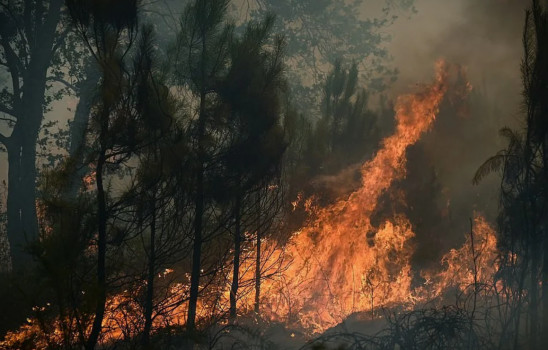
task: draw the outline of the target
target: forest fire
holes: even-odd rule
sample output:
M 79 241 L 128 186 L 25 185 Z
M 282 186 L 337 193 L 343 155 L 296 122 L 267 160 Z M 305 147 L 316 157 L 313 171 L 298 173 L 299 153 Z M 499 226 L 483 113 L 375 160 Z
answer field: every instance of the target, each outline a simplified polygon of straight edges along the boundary
M 280 249 L 275 242 L 263 241 L 264 249 L 269 251 L 265 274 L 272 270 L 272 276 L 262 283 L 261 313 L 270 320 L 283 322 L 310 334 L 319 333 L 339 323 L 353 313 L 362 312 L 373 318 L 380 316 L 375 311 L 385 307 L 397 306 L 408 308 L 443 295 L 450 288 L 464 289 L 475 283 L 491 283 L 495 272 L 496 240 L 494 231 L 480 215 L 476 216 L 463 248 L 452 250 L 444 256 L 437 272 L 422 272 L 426 283 L 413 286 L 413 267 L 411 266 L 413 227 L 405 217 L 399 216 L 386 221 L 379 227 L 374 227 L 370 220 L 380 196 L 396 180 L 406 176 L 406 149 L 431 128 L 442 101 L 450 86 L 452 69 L 460 74 L 458 70 L 441 60 L 436 65 L 436 77 L 433 83 L 421 87 L 417 93 L 401 96 L 395 106 L 397 126 L 394 134 L 386 138 L 377 154 L 361 167 L 362 185 L 349 196 L 325 208 L 315 207 L 310 200 L 304 201 L 310 216 L 307 224 L 292 235 L 286 246 Z M 144 321 L 134 317 L 140 307 L 134 296 L 140 292 L 133 291 L 111 297 L 107 303 L 102 342 L 131 337 L 135 325 Z M 174 283 L 169 290 L 169 295 L 163 302 L 164 313 L 154 318 L 155 329 L 168 325 L 185 325 L 188 304 L 179 302 L 181 295 L 188 294 L 188 288 L 180 283 Z M 229 308 L 230 288 L 226 287 L 211 305 L 205 298 L 198 304 L 198 316 L 204 319 Z M 252 281 L 255 268 L 254 247 L 250 247 L 240 269 L 241 281 Z M 239 298 L 241 316 L 248 314 L 253 308 L 253 294 L 249 283 Z M 18 332 L 8 334 L 6 341 L 12 341 L 38 331 L 39 327 L 34 319 Z M 174 270 L 166 270 L 158 277 L 165 280 Z
M 451 70 L 455 68 L 440 60 L 436 67 L 436 80 L 415 94 L 400 96 L 395 107 L 397 125 L 395 133 L 383 141 L 382 146 L 374 158 L 361 166 L 362 185 L 346 199 L 342 199 L 327 208 L 314 207 L 311 200 L 302 201 L 310 215 L 309 223 L 293 234 L 287 246 L 270 255 L 270 260 L 279 261 L 282 255 L 285 261 L 282 269 L 273 262 L 270 269 L 283 271 L 263 283 L 262 309 L 271 320 L 282 321 L 312 333 L 321 332 L 341 322 L 352 313 L 366 311 L 374 315 L 375 310 L 391 305 L 412 305 L 441 295 L 450 287 L 464 288 L 477 281 L 492 281 L 496 268 L 492 263 L 496 255 L 496 243 L 495 232 L 481 216 L 476 216 L 473 225 L 473 235 L 469 237 L 462 248 L 452 250 L 443 257 L 442 264 L 437 272 L 426 277 L 426 284 L 416 287 L 412 287 L 412 268 L 410 260 L 414 249 L 409 240 L 414 237 L 413 228 L 407 219 L 401 216 L 385 222 L 381 227 L 373 227 L 370 220 L 380 195 L 397 179 L 405 176 L 406 162 L 405 154 L 406 148 L 416 142 L 432 125 L 445 94 L 450 87 Z M 241 300 L 243 312 L 253 309 L 253 294 L 248 292 Z M 246 265 L 241 268 L 242 280 L 252 280 L 253 266 Z M 474 252 L 470 250 L 472 238 L 475 242 Z M 224 295 L 228 304 L 229 293 L 228 289 Z
M 548 349 L 548 90 L 548 3 L 537 0 L 459 0 L 442 4 L 435 0 L 314 1 L 244 0 L 11 0 L 0 6 L 0 201 L 0 350 L 86 349 L 287 350 L 348 349 L 389 350 L 396 349 Z
M 412 287 L 412 269 L 410 260 L 413 250 L 410 240 L 414 235 L 412 226 L 405 217 L 396 217 L 377 228 L 372 226 L 370 219 L 380 196 L 397 179 L 405 176 L 406 162 L 406 148 L 418 141 L 422 134 L 432 126 L 441 103 L 450 85 L 450 66 L 443 61 L 438 61 L 436 69 L 436 79 L 431 85 L 425 86 L 418 93 L 401 96 L 397 101 L 395 108 L 397 125 L 395 133 L 383 141 L 382 146 L 373 159 L 362 165 L 362 186 L 348 197 L 326 208 L 314 208 L 310 223 L 294 234 L 286 251 L 291 261 L 282 281 L 275 283 L 268 295 L 275 296 L 266 303 L 276 317 L 291 321 L 291 312 L 300 325 L 312 331 L 321 331 L 340 322 L 354 312 L 369 310 L 372 314 L 375 309 L 392 304 L 403 304 L 426 300 L 426 295 L 439 294 L 451 283 L 470 283 L 470 270 L 467 266 L 462 252 L 470 248 L 464 247 L 457 251 L 453 251 L 443 260 L 448 266 L 446 271 L 437 276 L 437 282 L 428 287 L 428 294 L 420 288 L 416 290 Z M 486 260 L 494 258 L 496 242 L 493 230 L 478 216 L 474 227 L 481 232 L 481 241 L 488 245 Z M 277 297 L 277 293 L 290 293 L 284 300 Z M 491 268 L 489 276 L 482 274 L 480 278 L 491 278 L 495 270 Z M 279 305 L 281 300 L 287 301 L 284 305 Z

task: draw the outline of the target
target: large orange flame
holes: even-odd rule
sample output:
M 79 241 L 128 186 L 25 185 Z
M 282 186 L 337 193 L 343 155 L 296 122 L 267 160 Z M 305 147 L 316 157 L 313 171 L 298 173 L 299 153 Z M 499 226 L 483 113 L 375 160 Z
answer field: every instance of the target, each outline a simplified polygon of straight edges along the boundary
M 450 83 L 450 66 L 441 60 L 436 67 L 436 77 L 432 84 L 421 87 L 419 92 L 398 97 L 395 109 L 397 126 L 394 134 L 386 138 L 374 158 L 361 167 L 362 185 L 350 195 L 325 208 L 317 208 L 305 201 L 312 217 L 305 226 L 293 234 L 286 246 L 280 249 L 275 242 L 264 241 L 264 250 L 269 252 L 269 269 L 280 273 L 262 283 L 261 312 L 271 319 L 299 326 L 311 332 L 318 332 L 335 325 L 354 312 L 370 312 L 371 317 L 375 317 L 375 309 L 390 305 L 409 305 L 441 295 L 450 287 L 464 288 L 479 280 L 491 283 L 497 267 L 490 262 L 496 255 L 496 240 L 494 231 L 480 215 L 475 218 L 472 233 L 462 248 L 450 251 L 442 260 L 443 266 L 438 273 L 423 274 L 428 283 L 413 289 L 411 264 L 413 229 L 407 218 L 400 216 L 385 222 L 379 227 L 373 227 L 370 220 L 381 195 L 396 181 L 406 175 L 406 149 L 418 141 L 423 134 L 431 128 Z M 241 278 L 248 286 L 242 285 L 238 306 L 243 313 L 253 308 L 252 284 L 254 267 L 253 246 L 243 251 L 249 257 L 242 259 Z M 120 323 L 133 316 L 119 312 L 119 305 L 131 303 L 130 298 L 122 296 L 111 297 L 104 326 L 109 330 L 104 339 L 123 337 Z M 227 310 L 230 288 L 220 285 L 215 291 L 215 304 L 212 308 L 205 297 L 201 299 L 199 315 L 205 317 L 214 310 Z M 169 314 L 156 319 L 156 327 L 168 324 L 184 324 L 187 306 L 183 304 L 172 309 Z M 169 303 L 178 299 L 189 288 L 179 283 L 172 288 Z
M 371 226 L 370 218 L 382 193 L 396 180 L 405 176 L 406 148 L 420 140 L 421 135 L 431 127 L 448 87 L 448 65 L 441 60 L 437 63 L 436 78 L 432 84 L 424 87 L 420 92 L 399 97 L 395 107 L 397 125 L 395 133 L 383 141 L 382 146 L 373 159 L 362 166 L 362 185 L 346 199 L 341 200 L 326 208 L 317 209 L 312 220 L 292 237 L 286 252 L 293 261 L 285 273 L 286 278 L 272 289 L 269 294 L 288 293 L 286 305 L 281 306 L 279 297 L 266 303 L 273 305 L 271 311 L 278 317 L 288 317 L 293 312 L 297 312 L 296 318 L 306 329 L 321 330 L 328 326 L 335 325 L 351 313 L 375 308 L 393 302 L 405 302 L 411 297 L 411 268 L 409 263 L 412 251 L 409 239 L 414 236 L 411 226 L 405 218 L 396 218 L 383 224 L 379 229 Z

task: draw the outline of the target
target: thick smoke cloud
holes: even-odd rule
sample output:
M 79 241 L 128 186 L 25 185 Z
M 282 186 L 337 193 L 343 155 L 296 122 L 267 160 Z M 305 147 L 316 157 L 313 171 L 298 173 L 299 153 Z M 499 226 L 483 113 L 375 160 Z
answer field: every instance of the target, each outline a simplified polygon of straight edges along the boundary
M 404 190 L 407 194 L 407 213 L 415 227 L 418 252 L 446 250 L 463 242 L 465 233 L 470 229 L 469 218 L 473 217 L 475 211 L 483 214 L 494 224 L 498 206 L 498 191 L 499 177 L 494 174 L 475 187 L 471 180 L 477 168 L 489 157 L 505 146 L 502 139 L 498 138 L 498 131 L 502 126 L 519 127 L 521 88 L 519 65 L 522 53 L 521 41 L 524 12 L 529 2 L 521 0 L 460 0 L 456 1 L 416 0 L 417 13 L 404 20 L 397 21 L 389 31 L 392 38 L 389 49 L 400 72 L 399 79 L 392 87 L 389 93 L 393 98 L 414 88 L 416 83 L 427 82 L 432 78 L 434 62 L 439 58 L 464 66 L 473 89 L 465 102 L 447 103 L 443 105 L 433 129 L 415 146 L 408 152 L 408 178 L 395 184 L 393 191 Z M 379 205 L 380 217 L 385 216 L 394 211 L 393 194 L 387 194 Z M 426 255 L 414 257 L 417 263 L 426 267 L 439 257 Z M 438 194 L 425 190 L 424 182 L 432 182 L 432 188 L 439 188 Z M 411 210 L 426 203 L 430 204 L 428 210 Z M 435 247 L 435 242 L 444 242 Z M 412 163 L 420 161 L 420 165 Z
M 530 1 L 518 0 L 452 0 L 416 0 L 417 13 L 408 19 L 397 21 L 388 31 L 392 38 L 389 44 L 389 49 L 394 58 L 394 64 L 400 71 L 400 78 L 393 92 L 399 93 L 413 83 L 426 79 L 431 74 L 433 61 L 441 57 L 468 67 L 472 83 L 476 86 L 486 85 L 492 95 L 504 93 L 513 95 L 510 103 L 516 102 L 515 92 L 519 85 L 519 65 L 521 54 L 521 35 L 524 11 Z M 503 86 L 511 82 L 510 86 Z

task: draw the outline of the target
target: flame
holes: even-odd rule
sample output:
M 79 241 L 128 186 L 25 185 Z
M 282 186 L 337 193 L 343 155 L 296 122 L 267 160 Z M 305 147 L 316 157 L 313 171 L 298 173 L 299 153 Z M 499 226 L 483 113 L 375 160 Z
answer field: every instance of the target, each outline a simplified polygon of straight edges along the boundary
M 405 176 L 406 148 L 420 140 L 421 135 L 432 126 L 449 83 L 448 65 L 443 61 L 438 61 L 435 81 L 417 93 L 400 96 L 397 100 L 395 107 L 397 126 L 394 134 L 384 140 L 381 148 L 372 160 L 364 164 L 361 169 L 362 185 L 346 199 L 337 202 L 329 207 L 315 210 L 315 218 L 293 236 L 287 250 L 292 262 L 285 274 L 291 277 L 282 279 L 287 286 L 279 285 L 274 287 L 279 292 L 286 291 L 292 295 L 285 299 L 292 300 L 282 307 L 278 304 L 275 316 L 287 318 L 293 309 L 298 311 L 297 319 L 305 328 L 318 331 L 337 324 L 351 313 L 386 305 L 391 302 L 402 302 L 410 300 L 411 276 L 410 258 L 413 250 L 409 241 L 414 235 L 410 224 L 404 217 L 385 222 L 379 229 L 372 227 L 370 217 L 376 207 L 379 197 L 396 180 Z
M 346 198 L 324 208 L 316 207 L 312 198 L 304 200 L 301 194 L 291 203 L 294 209 L 301 204 L 312 215 L 306 225 L 292 235 L 287 245 L 281 248 L 275 241 L 262 240 L 263 252 L 267 257 L 263 272 L 273 275 L 262 283 L 261 313 L 271 320 L 282 321 L 313 333 L 322 331 L 339 323 L 352 313 L 365 311 L 375 318 L 375 310 L 390 305 L 412 305 L 440 296 L 452 286 L 464 290 L 467 285 L 479 282 L 494 283 L 496 247 L 496 233 L 480 215 L 476 215 L 473 225 L 473 234 L 469 235 L 463 247 L 452 250 L 443 257 L 441 271 L 423 275 L 427 283 L 413 288 L 411 261 L 413 246 L 410 241 L 414 236 L 412 226 L 407 218 L 399 216 L 386 221 L 378 227 L 373 227 L 370 220 L 380 196 L 397 180 L 406 175 L 406 149 L 418 141 L 423 134 L 431 128 L 450 83 L 450 66 L 442 60 L 436 64 L 436 79 L 429 85 L 422 86 L 419 92 L 398 97 L 395 107 L 397 125 L 394 134 L 383 140 L 382 146 L 373 159 L 361 166 L 362 185 Z M 107 306 L 104 340 L 117 339 L 130 336 L 131 325 L 140 324 L 139 305 L 132 301 L 132 296 L 122 293 L 111 298 Z M 188 294 L 188 285 L 176 282 L 171 287 L 164 302 L 167 313 L 157 317 L 153 324 L 157 328 L 167 325 L 184 325 L 188 305 L 177 301 Z M 253 282 L 255 267 L 255 246 L 244 248 L 241 269 L 241 285 L 238 308 L 241 314 L 253 310 Z M 198 316 L 204 319 L 228 310 L 230 286 L 220 283 L 202 296 L 198 307 Z M 164 278 L 173 270 L 165 270 L 159 278 Z M 223 278 L 228 282 L 231 276 L 228 272 Z M 21 330 L 28 333 L 30 325 Z
M 452 287 L 456 287 L 463 291 L 477 283 L 487 284 L 493 286 L 498 282 L 494 280 L 495 274 L 498 269 L 498 264 L 496 260 L 497 254 L 497 241 L 495 231 L 481 215 L 476 215 L 469 235 L 467 235 L 466 240 L 462 247 L 458 249 L 452 249 L 442 257 L 443 270 L 435 274 L 425 274 L 425 278 L 433 283 L 433 288 L 429 291 L 435 296 L 440 296 L 447 290 Z

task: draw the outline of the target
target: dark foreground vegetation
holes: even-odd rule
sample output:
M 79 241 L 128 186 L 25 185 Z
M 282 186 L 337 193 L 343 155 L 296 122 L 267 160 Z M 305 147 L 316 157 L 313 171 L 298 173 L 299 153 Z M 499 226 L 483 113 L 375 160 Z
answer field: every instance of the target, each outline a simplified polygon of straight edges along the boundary
M 0 119 L 5 125 L 0 140 L 8 159 L 5 207 L 1 228 L 7 238 L 0 253 L 0 349 L 268 349 L 272 348 L 339 349 L 541 349 L 548 346 L 548 110 L 548 20 L 547 11 L 535 0 L 525 15 L 523 39 L 523 110 L 520 128 L 500 130 L 509 145 L 480 166 L 473 180 L 479 182 L 492 171 L 501 173 L 497 260 L 489 262 L 498 269 L 489 284 L 479 278 L 480 251 L 474 245 L 474 227 L 469 238 L 473 283 L 460 290 L 453 290 L 413 309 L 400 305 L 358 312 L 336 328 L 314 336 L 297 327 L 299 314 L 289 314 L 285 320 L 272 319 L 272 305 L 263 306 L 264 284 L 288 267 L 281 252 L 291 234 L 307 220 L 311 202 L 320 207 L 350 193 L 359 179 L 359 165 L 375 153 L 382 138 L 394 130 L 392 106 L 380 92 L 396 73 L 386 68 L 378 28 L 390 25 L 392 11 L 410 10 L 413 1 L 390 1 L 379 19 L 364 22 L 355 14 L 360 1 L 256 1 L 245 20 L 231 17 L 233 5 L 227 0 L 188 0 L 176 16 L 164 2 L 143 3 L 133 0 L 8 0 L 0 3 Z M 404 194 L 408 204 L 397 203 L 387 193 L 377 217 L 403 211 L 415 225 L 417 237 L 413 265 L 430 266 L 450 247 L 436 239 L 436 232 L 444 229 L 440 187 L 434 171 L 422 155 L 420 142 L 408 150 L 408 175 L 395 186 Z M 76 101 L 67 128 L 45 117 L 57 102 L 69 105 Z M 373 109 L 369 96 L 376 92 L 380 102 Z M 425 283 L 417 273 L 415 284 Z

